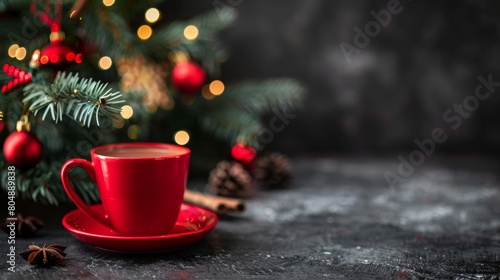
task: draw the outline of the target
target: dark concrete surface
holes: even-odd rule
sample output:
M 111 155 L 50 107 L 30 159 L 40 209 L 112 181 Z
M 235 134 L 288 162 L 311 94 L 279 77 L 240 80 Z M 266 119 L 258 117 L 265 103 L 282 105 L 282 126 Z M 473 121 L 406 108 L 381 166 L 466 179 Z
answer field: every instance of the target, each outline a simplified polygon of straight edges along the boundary
M 500 184 L 497 178 L 498 164 L 480 159 L 431 159 L 397 186 L 389 187 L 383 175 L 385 171 L 397 172 L 397 159 L 376 160 L 358 159 L 301 159 L 294 162 L 296 181 L 290 189 L 257 192 L 257 196 L 247 202 L 247 212 L 222 220 L 207 238 L 186 248 L 161 254 L 119 254 L 102 251 L 75 239 L 60 226 L 51 226 L 43 230 L 38 238 L 17 239 L 17 252 L 31 244 L 62 243 L 67 245 L 67 261 L 65 267 L 35 268 L 18 257 L 15 274 L 6 270 L 6 235 L 0 235 L 0 279 L 237 279 L 241 278 L 262 279 L 441 279 L 500 279 Z M 190 183 L 191 187 L 203 188 L 203 183 Z

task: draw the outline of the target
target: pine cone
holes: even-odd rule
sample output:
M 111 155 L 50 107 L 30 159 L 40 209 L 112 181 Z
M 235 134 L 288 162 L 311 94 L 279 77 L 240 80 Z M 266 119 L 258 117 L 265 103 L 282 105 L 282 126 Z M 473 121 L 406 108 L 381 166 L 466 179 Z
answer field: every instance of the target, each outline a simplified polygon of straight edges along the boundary
M 19 213 L 17 216 L 17 221 L 7 221 L 0 225 L 0 226 L 6 233 L 10 234 L 11 230 L 15 230 L 17 237 L 29 237 L 35 235 L 42 227 L 43 229 L 44 224 L 41 220 L 35 217 L 28 217 L 24 218 Z
M 248 195 L 249 189 L 252 183 L 252 179 L 250 175 L 240 163 L 234 162 L 222 161 L 217 164 L 215 169 L 211 171 L 209 177 L 210 191 L 215 194 L 224 196 L 235 197 L 243 197 Z
M 253 175 L 255 179 L 261 182 L 264 186 L 273 187 L 286 187 L 290 185 L 293 179 L 293 177 L 289 160 L 283 155 L 279 153 L 272 153 L 258 159 L 255 167 L 253 170 Z

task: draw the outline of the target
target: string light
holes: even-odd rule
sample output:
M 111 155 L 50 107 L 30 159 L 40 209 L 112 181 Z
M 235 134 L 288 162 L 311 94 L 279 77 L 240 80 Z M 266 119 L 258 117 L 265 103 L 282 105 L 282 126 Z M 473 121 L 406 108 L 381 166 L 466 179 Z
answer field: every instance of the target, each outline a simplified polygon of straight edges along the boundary
M 132 107 L 128 105 L 123 105 L 121 109 L 121 113 L 120 113 L 124 120 L 125 119 L 130 119 L 133 115 L 133 109 Z
M 210 91 L 213 95 L 218 96 L 222 94 L 224 92 L 225 88 L 224 84 L 219 80 L 215 80 L 210 83 L 209 88 Z
M 138 125 L 132 125 L 128 128 L 127 132 L 127 136 L 129 137 L 129 139 L 135 140 L 139 138 L 140 133 L 140 129 Z
M 98 63 L 99 68 L 102 70 L 107 70 L 112 66 L 112 62 L 111 58 L 107 56 L 102 56 L 104 57 L 101 57 Z
M 108 7 L 112 6 L 115 2 L 115 0 L 103 0 L 103 4 Z
M 184 30 L 184 35 L 187 40 L 194 40 L 198 37 L 199 33 L 199 31 L 197 27 L 193 25 L 188 25 Z
M 26 56 L 27 51 L 25 51 L 27 50 L 23 47 L 16 49 L 15 55 L 16 59 L 21 60 L 23 60 Z
M 151 22 L 149 23 L 154 23 L 158 21 L 160 17 L 160 12 L 158 9 L 154 8 L 151 8 L 146 11 L 145 16 L 146 21 Z
M 137 33 L 138 37 L 143 40 L 146 40 L 150 38 L 152 34 L 152 29 L 150 26 L 146 25 L 143 25 L 138 28 Z
M 30 68 L 37 69 L 39 67 L 40 63 L 40 49 L 39 51 L 38 49 L 33 52 L 29 65 Z
M 189 142 L 190 138 L 190 137 L 189 133 L 183 130 L 179 130 L 181 131 L 177 131 L 174 136 L 174 141 L 179 145 L 185 145 Z
M 14 44 L 10 46 L 8 50 L 8 54 L 11 58 L 15 58 L 16 56 L 16 52 L 19 48 L 19 45 L 15 44 Z

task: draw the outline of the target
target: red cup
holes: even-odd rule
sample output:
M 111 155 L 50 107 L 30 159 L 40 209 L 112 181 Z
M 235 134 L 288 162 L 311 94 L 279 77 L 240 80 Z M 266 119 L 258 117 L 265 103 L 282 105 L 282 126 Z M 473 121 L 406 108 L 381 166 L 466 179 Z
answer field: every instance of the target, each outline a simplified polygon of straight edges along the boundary
M 123 236 L 154 236 L 167 234 L 174 225 L 179 214 L 187 181 L 190 155 L 190 149 L 174 145 L 155 143 L 123 143 L 97 147 L 91 150 L 91 162 L 81 159 L 70 159 L 63 166 L 61 170 L 61 180 L 68 195 L 79 209 L 97 221 Z M 103 206 L 106 214 L 102 215 L 92 209 L 84 202 L 79 197 L 72 186 L 68 175 L 71 170 L 77 167 L 84 169 L 92 180 L 96 182 Z

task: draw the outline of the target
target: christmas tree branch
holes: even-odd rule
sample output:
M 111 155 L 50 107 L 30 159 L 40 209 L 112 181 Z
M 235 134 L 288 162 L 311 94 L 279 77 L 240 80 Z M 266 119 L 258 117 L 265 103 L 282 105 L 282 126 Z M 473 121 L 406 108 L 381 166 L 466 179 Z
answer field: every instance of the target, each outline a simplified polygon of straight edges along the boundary
M 107 116 L 113 118 L 117 117 L 121 110 L 119 104 L 125 102 L 122 97 L 120 92 L 112 92 L 110 88 L 106 90 L 107 85 L 91 79 L 78 78 L 78 74 L 67 74 L 63 72 L 57 75 L 52 85 L 47 85 L 43 83 L 32 83 L 24 88 L 24 97 L 23 102 L 31 103 L 29 108 L 35 115 L 43 110 L 43 121 L 49 112 L 51 116 L 56 123 L 62 120 L 64 114 L 68 115 L 72 115 L 73 119 L 89 127 L 94 115 L 98 126 L 99 124 L 99 113 Z
M 0 0 L 0 12 L 3 12 L 7 10 L 12 10 L 24 8 L 29 7 L 29 5 L 34 1 L 30 0 Z
M 36 167 L 23 172 L 18 172 L 16 175 L 16 186 L 17 196 L 22 198 L 54 205 L 58 205 L 62 202 L 69 202 L 67 195 L 61 185 L 58 175 L 61 167 L 59 163 L 50 163 L 42 162 Z M 72 181 L 76 190 L 83 199 L 88 203 L 94 203 L 99 201 L 99 195 L 96 186 L 82 174 L 72 174 Z M 7 182 L 8 169 L 3 167 L 0 171 L 0 178 L 3 182 Z M 7 184 L 2 184 L 2 188 L 7 192 Z
M 135 39 L 125 18 L 114 12 L 109 9 L 105 9 L 100 1 L 92 1 L 90 6 L 94 9 L 87 9 L 81 22 L 82 28 L 85 32 L 83 35 L 87 41 L 89 41 L 99 49 L 100 53 L 105 53 L 112 57 L 117 57 L 121 56 L 129 49 L 131 42 Z M 116 1 L 119 2 L 127 2 L 125 1 Z
M 227 85 L 224 94 L 207 103 L 212 111 L 214 107 L 219 108 L 238 108 L 258 112 L 265 112 L 276 106 L 283 106 L 297 108 L 301 102 L 304 89 L 297 81 L 290 79 L 273 79 L 261 82 L 243 82 L 235 84 L 231 84 Z
M 187 53 L 195 60 L 199 60 L 209 73 L 216 75 L 218 74 L 218 64 L 227 57 L 223 48 L 215 39 L 215 34 L 233 23 L 236 18 L 236 11 L 232 8 L 224 8 L 217 12 L 212 12 L 199 16 L 192 20 L 181 22 L 174 22 L 167 26 L 159 29 L 155 31 L 151 39 L 145 42 L 145 51 L 153 55 L 156 54 L 174 53 L 180 51 Z M 199 33 L 195 40 L 189 40 L 184 37 L 184 30 L 188 25 L 193 25 L 198 29 Z
M 223 140 L 230 142 L 235 142 L 238 137 L 241 137 L 248 140 L 248 144 L 258 148 L 257 137 L 262 127 L 259 116 L 251 112 L 234 109 L 227 109 L 225 110 L 216 110 L 206 113 L 201 120 L 201 124 L 203 128 L 214 133 L 215 136 Z

